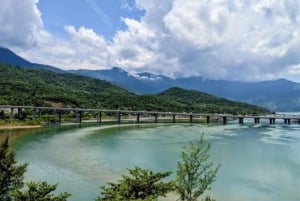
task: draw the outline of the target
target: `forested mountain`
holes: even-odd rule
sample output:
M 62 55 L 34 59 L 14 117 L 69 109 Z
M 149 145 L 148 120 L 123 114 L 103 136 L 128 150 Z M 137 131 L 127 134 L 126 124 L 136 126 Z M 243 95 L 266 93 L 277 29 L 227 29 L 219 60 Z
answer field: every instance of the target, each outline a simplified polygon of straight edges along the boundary
M 68 73 L 57 73 L 41 69 L 37 70 L 18 67 L 10 65 L 0 64 L 0 104 L 19 105 L 48 106 L 73 107 L 111 109 L 161 111 L 186 112 L 238 113 L 242 114 L 249 113 L 264 113 L 269 111 L 262 108 L 248 104 L 235 102 L 213 96 L 202 92 L 185 90 L 178 88 L 172 88 L 159 94 L 149 95 L 137 95 L 127 90 L 103 80 L 95 79 L 79 75 Z

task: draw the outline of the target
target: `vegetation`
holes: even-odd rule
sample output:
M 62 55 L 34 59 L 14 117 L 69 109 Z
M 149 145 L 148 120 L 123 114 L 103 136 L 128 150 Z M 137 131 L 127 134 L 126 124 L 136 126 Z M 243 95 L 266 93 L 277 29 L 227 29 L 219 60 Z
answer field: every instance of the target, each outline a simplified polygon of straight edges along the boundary
M 208 161 L 209 157 L 208 153 L 211 145 L 205 142 L 202 134 L 200 140 L 194 142 L 190 142 L 188 147 L 186 147 L 182 153 L 182 162 L 178 162 L 176 182 L 176 190 L 180 197 L 179 201 L 196 201 L 206 190 L 210 189 L 211 184 L 215 181 L 216 175 L 220 166 L 214 167 L 213 163 Z M 205 200 L 211 200 L 208 196 Z
M 187 112 L 202 113 L 200 112 L 215 113 L 234 113 L 238 114 L 261 113 L 265 113 L 270 112 L 263 108 L 243 103 L 235 102 L 219 98 L 203 93 L 197 91 L 185 90 L 178 88 L 172 88 L 159 94 L 153 95 L 137 95 L 110 83 L 109 82 L 68 73 L 56 73 L 49 71 L 38 69 L 40 70 L 27 69 L 4 64 L 0 64 L 0 105 L 20 105 L 43 106 L 72 107 L 110 109 L 137 110 L 158 111 Z M 1 113 L 0 118 L 5 115 Z
M 3 201 L 66 201 L 70 194 L 66 193 L 62 193 L 56 196 L 51 193 L 56 190 L 56 185 L 50 185 L 45 182 L 33 182 L 27 183 L 27 190 L 23 190 L 24 184 L 23 180 L 24 178 L 24 173 L 26 172 L 27 164 L 17 165 L 15 158 L 15 153 L 9 150 L 8 137 L 1 143 L 0 150 L 0 200 Z
M 28 183 L 27 184 L 27 189 L 26 191 L 16 190 L 13 195 L 13 201 L 66 201 L 70 194 L 66 193 L 67 192 L 62 193 L 57 196 L 51 193 L 56 190 L 57 186 L 57 184 L 53 185 L 48 184 L 45 182 L 30 182 Z
M 12 194 L 15 190 L 23 187 L 24 183 L 23 184 L 24 174 L 26 170 L 27 164 L 19 165 L 17 165 L 15 158 L 15 153 L 11 151 L 9 151 L 8 139 L 7 137 L 1 145 L 0 150 L 0 200 L 3 201 L 11 201 L 12 199 Z
M 263 113 L 269 113 L 266 109 L 240 102 L 232 101 L 222 98 L 216 97 L 212 95 L 206 93 L 200 92 L 193 90 L 185 90 L 180 88 L 174 87 L 159 94 L 159 96 L 171 99 L 177 106 L 177 110 L 180 111 L 190 112 L 199 111 L 206 113 L 223 113 L 240 114 Z
M 105 186 L 101 187 L 102 191 L 100 196 L 98 197 L 97 201 L 122 201 L 126 200 L 128 201 L 147 200 L 156 201 L 159 196 L 166 196 L 167 193 L 173 190 L 173 182 L 166 182 L 160 181 L 171 174 L 171 172 L 158 173 L 154 173 L 151 171 L 139 168 L 138 166 L 133 169 L 129 169 L 130 176 L 123 176 L 121 180 L 118 181 L 118 183 L 108 183 L 108 187 Z

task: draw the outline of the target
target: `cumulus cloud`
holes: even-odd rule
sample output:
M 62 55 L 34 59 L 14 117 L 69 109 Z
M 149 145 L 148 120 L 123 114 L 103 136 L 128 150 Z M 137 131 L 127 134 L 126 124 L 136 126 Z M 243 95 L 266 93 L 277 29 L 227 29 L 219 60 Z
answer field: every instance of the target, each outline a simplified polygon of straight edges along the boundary
M 36 44 L 36 37 L 39 33 L 42 28 L 43 28 L 43 24 L 41 18 L 41 14 L 38 9 L 36 5 L 38 2 L 38 0 L 21 0 L 23 1 L 15 0 L 3 0 L 1 2 L 0 11 L 1 15 L 0 20 L 0 44 L 4 46 L 18 46 L 27 47 L 32 46 Z
M 153 31 L 148 28 L 145 24 L 132 19 L 125 18 L 123 21 L 127 25 L 128 29 L 124 31 L 118 31 L 113 39 L 112 43 L 110 47 L 112 54 L 113 59 L 112 63 L 117 66 L 124 66 L 128 68 L 128 69 L 132 69 L 142 67 L 152 62 L 155 58 L 155 51 L 156 47 L 155 40 L 156 37 Z
M 67 68 L 89 68 L 98 69 L 119 66 L 131 71 L 141 71 L 146 70 L 171 76 L 180 74 L 185 76 L 198 75 L 214 79 L 247 80 L 247 81 L 269 79 L 285 76 L 299 75 L 300 60 L 299 56 L 300 34 L 300 0 L 255 0 L 251 1 L 231 0 L 163 0 L 135 0 L 135 4 L 130 3 L 130 9 L 140 9 L 144 11 L 144 15 L 139 19 L 121 18 L 126 28 L 116 32 L 112 39 L 108 40 L 91 28 L 81 27 L 77 28 L 71 25 L 66 25 L 65 30 L 69 37 L 65 39 L 59 38 L 43 29 L 43 25 L 40 14 L 36 6 L 37 1 L 31 0 L 22 1 L 27 12 L 20 12 L 19 3 L 9 3 L 17 0 L 4 0 L 4 5 L 0 7 L 1 15 L 6 12 L 7 19 L 0 18 L 0 23 L 4 28 L 0 28 L 1 44 L 6 43 L 12 45 L 26 46 L 36 44 L 34 47 L 20 53 L 32 60 Z M 21 13 L 22 17 L 13 16 L 8 11 Z M 122 6 L 128 10 L 128 1 L 123 0 Z M 25 32 L 21 34 L 17 31 L 20 27 Z M 28 19 L 23 26 L 23 19 Z
M 145 15 L 141 20 L 134 23 L 127 23 L 128 29 L 114 37 L 119 38 L 127 38 L 120 43 L 120 39 L 114 41 L 115 46 L 121 45 L 123 52 L 118 52 L 118 64 L 128 68 L 136 67 L 170 75 L 183 74 L 187 76 L 200 75 L 215 79 L 253 80 L 272 79 L 282 75 L 286 72 L 290 72 L 290 67 L 300 63 L 300 59 L 294 56 L 298 54 L 300 24 L 300 11 L 299 7 L 300 1 L 280 0 L 269 1 L 265 0 L 248 1 L 216 0 L 190 0 L 156 1 L 136 0 L 137 6 L 145 11 Z M 129 34 L 135 26 L 147 31 L 134 34 Z M 132 63 L 141 58 L 143 62 Z M 135 47 L 129 50 L 123 47 Z M 139 42 L 142 37 L 146 41 Z M 139 51 L 140 58 L 136 56 Z M 151 32 L 151 37 L 147 34 Z

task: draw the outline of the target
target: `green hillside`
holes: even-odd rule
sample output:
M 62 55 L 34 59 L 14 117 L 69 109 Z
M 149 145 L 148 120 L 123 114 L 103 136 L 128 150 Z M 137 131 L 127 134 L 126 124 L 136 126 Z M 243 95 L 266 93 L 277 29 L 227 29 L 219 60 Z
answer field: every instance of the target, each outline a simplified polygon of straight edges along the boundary
M 109 82 L 68 73 L 55 73 L 50 71 L 26 69 L 9 65 L 0 64 L 0 105 L 21 105 L 44 106 L 74 107 L 87 108 L 112 109 L 135 110 L 162 111 L 185 112 L 240 113 L 264 113 L 269 111 L 262 108 L 215 97 L 204 93 L 189 90 L 185 90 L 178 88 L 172 88 L 162 93 L 155 95 L 137 95 L 110 83 Z
M 265 110 L 267 109 L 260 108 L 256 106 L 241 102 L 232 101 L 222 98 L 217 97 L 209 94 L 193 90 L 185 90 L 180 88 L 174 87 L 159 94 L 159 96 L 172 98 L 174 102 L 178 103 L 186 108 L 191 112 L 195 110 L 199 110 L 203 112 L 212 113 L 226 113 L 228 112 L 238 114 L 262 113 L 269 112 Z

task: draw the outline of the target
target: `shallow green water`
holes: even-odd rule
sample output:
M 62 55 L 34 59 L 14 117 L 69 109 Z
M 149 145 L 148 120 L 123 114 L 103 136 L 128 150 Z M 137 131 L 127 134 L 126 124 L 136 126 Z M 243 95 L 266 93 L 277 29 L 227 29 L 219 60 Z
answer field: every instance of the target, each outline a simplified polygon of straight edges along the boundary
M 219 174 L 210 194 L 219 201 L 293 201 L 300 200 L 300 125 L 294 125 L 285 126 L 280 124 L 271 127 L 266 125 L 254 125 L 250 123 L 243 126 L 236 124 L 231 124 L 224 126 L 190 125 L 167 125 L 142 127 L 120 127 L 101 130 L 102 126 L 96 127 L 38 130 L 32 133 L 19 137 L 14 141 L 13 146 L 17 153 L 17 161 L 29 163 L 26 179 L 45 180 L 51 183 L 59 182 L 59 191 L 67 191 L 72 193 L 71 201 L 90 201 L 95 199 L 99 193 L 99 186 L 104 184 L 108 181 L 116 181 L 120 175 L 126 173 L 126 169 L 136 165 L 155 170 L 165 171 L 170 170 L 175 172 L 177 162 L 180 158 L 181 147 L 191 140 L 199 139 L 202 132 L 206 133 L 206 138 L 212 145 L 211 152 L 211 159 L 216 164 L 222 164 Z

